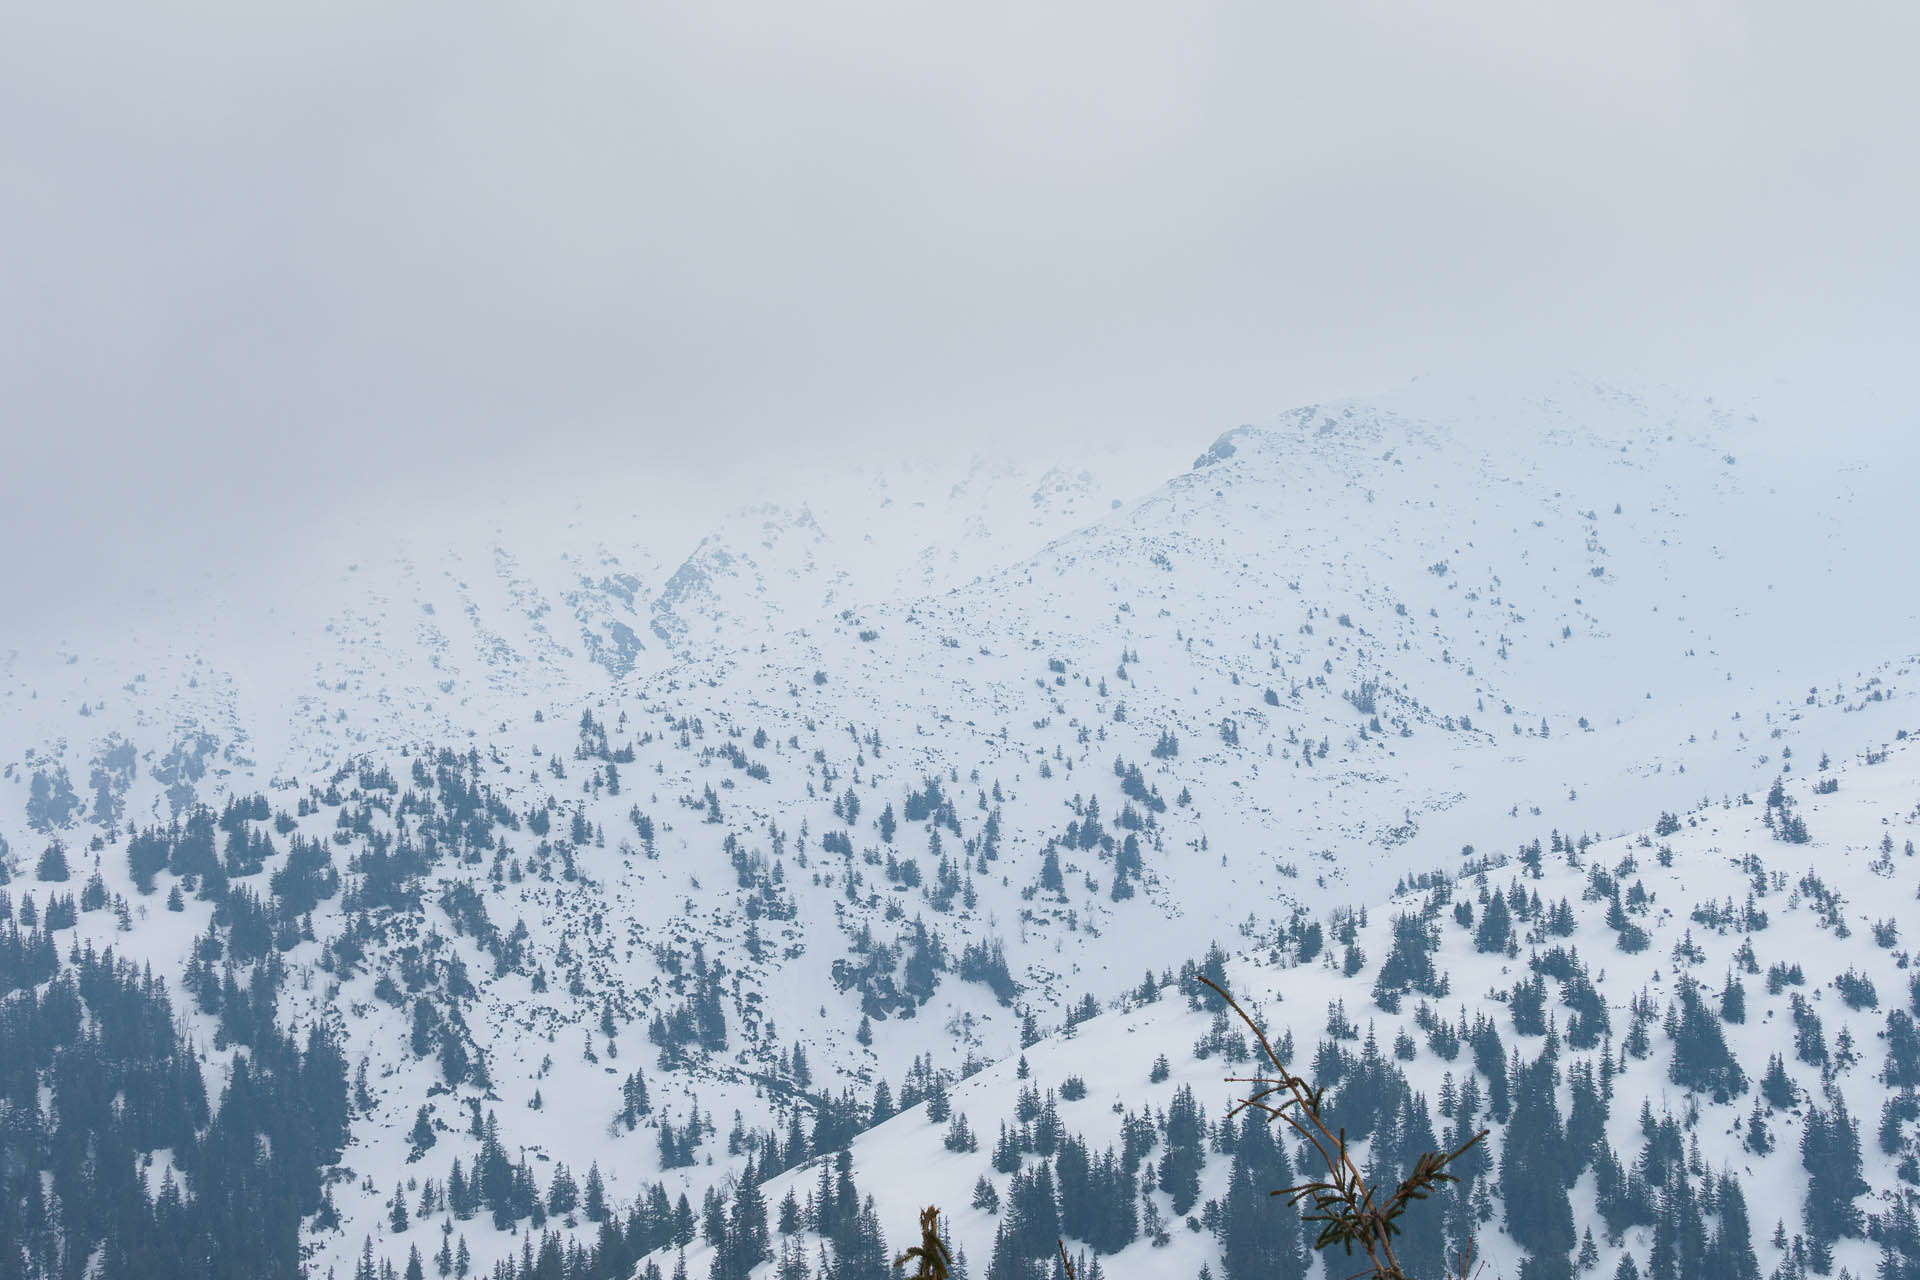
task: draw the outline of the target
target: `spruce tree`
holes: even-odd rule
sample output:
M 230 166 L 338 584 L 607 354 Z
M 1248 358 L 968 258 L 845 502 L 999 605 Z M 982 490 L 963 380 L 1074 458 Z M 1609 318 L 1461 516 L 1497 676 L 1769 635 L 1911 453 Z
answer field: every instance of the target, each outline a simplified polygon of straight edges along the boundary
M 1404 1270 L 1412 1277 L 1444 1276 L 1448 1266 L 1444 1225 L 1444 1207 L 1438 1196 L 1411 1203 L 1400 1220 L 1401 1232 L 1397 1238 L 1396 1251 Z M 1390 1164 L 1383 1185 L 1394 1186 L 1413 1175 L 1423 1154 L 1442 1149 L 1435 1133 L 1424 1096 L 1403 1089 Z
M 1679 993 L 1680 1006 L 1670 1076 L 1673 1082 L 1689 1089 L 1708 1092 L 1719 1103 L 1746 1090 L 1746 1078 L 1726 1045 L 1719 1020 L 1708 1012 L 1695 983 L 1681 982 Z
M 597 1223 L 607 1222 L 611 1216 L 607 1202 L 605 1184 L 596 1161 L 590 1165 L 585 1188 L 584 1211 L 588 1220 Z
M 428 1108 L 423 1104 L 417 1109 L 415 1120 L 409 1135 L 410 1151 L 408 1158 L 409 1162 L 419 1159 L 425 1151 L 433 1146 L 436 1140 Z
M 985 1280 L 1038 1280 L 1038 1268 L 1022 1255 L 1015 1241 L 1015 1233 L 1008 1220 L 1003 1219 L 996 1230 Z
M 1283 1146 L 1276 1142 L 1265 1118 L 1250 1108 L 1242 1116 L 1233 1145 L 1233 1158 L 1220 1218 L 1220 1234 L 1223 1280 L 1299 1280 L 1307 1274 L 1310 1258 L 1299 1220 L 1295 1214 L 1280 1212 L 1268 1193 L 1293 1184 L 1292 1167 Z
M 1506 951 L 1512 933 L 1511 914 L 1504 896 L 1494 892 L 1489 897 L 1475 934 L 1475 949 L 1481 953 L 1498 954 Z
M 1596 1243 L 1590 1228 L 1584 1229 L 1575 1267 L 1583 1273 L 1592 1269 L 1598 1262 L 1599 1257 Z
M 1204 1164 L 1202 1118 L 1190 1086 L 1183 1085 L 1175 1094 L 1167 1113 L 1166 1128 L 1166 1148 L 1157 1167 L 1159 1188 L 1171 1196 L 1174 1214 L 1186 1215 L 1198 1199 L 1200 1168 Z
M 550 1184 L 547 1202 L 547 1212 L 557 1218 L 571 1213 L 578 1203 L 578 1187 L 566 1165 L 562 1162 L 557 1164 Z
M 43 852 L 36 865 L 36 878 L 42 882 L 61 883 L 68 881 L 70 877 L 69 865 L 65 855 L 65 847 L 56 839 L 50 843 Z
M 1730 970 L 1720 996 L 1720 1017 L 1729 1024 L 1743 1024 L 1746 1019 L 1744 986 Z
M 742 1173 L 729 1221 L 729 1242 L 741 1264 L 743 1274 L 772 1256 L 765 1199 L 760 1187 L 760 1175 L 750 1161 Z
M 1768 1070 L 1761 1083 L 1761 1093 L 1771 1108 L 1783 1111 L 1791 1109 L 1797 1100 L 1797 1093 L 1784 1068 L 1784 1062 L 1778 1053 L 1770 1055 Z
M 1920 1280 L 1920 1229 L 1910 1199 L 1903 1198 L 1896 1201 L 1882 1217 L 1879 1235 L 1882 1246 L 1882 1255 L 1879 1266 L 1878 1280 Z
M 1015 1233 L 1015 1245 L 1023 1257 L 1040 1260 L 1051 1254 L 1061 1233 L 1061 1222 L 1050 1165 L 1043 1161 L 1012 1179 L 1008 1201 L 1008 1220 Z
M 997 1216 L 1000 1206 L 1000 1197 L 992 1182 L 983 1174 L 976 1179 L 971 1200 L 971 1207 Z
M 1773 1142 L 1765 1121 L 1765 1116 L 1760 1097 L 1756 1095 L 1747 1123 L 1744 1138 L 1744 1143 L 1748 1150 L 1760 1155 L 1768 1154 L 1773 1149 Z
M 1809 1176 L 1805 1199 L 1805 1225 L 1810 1239 L 1825 1243 L 1860 1233 L 1861 1219 L 1853 1200 L 1870 1189 L 1861 1175 L 1861 1158 L 1857 1131 L 1845 1107 L 1844 1097 L 1834 1094 L 1832 1111 L 1809 1107 L 1802 1143 L 1802 1163 Z
M 1746 1200 L 1738 1182 L 1730 1173 L 1723 1173 L 1717 1182 L 1715 1197 L 1718 1209 L 1719 1225 L 1703 1271 L 1705 1280 L 1759 1280 L 1759 1263 L 1752 1244 L 1751 1229 Z
M 1887 1015 L 1885 1032 L 1887 1051 L 1881 1079 L 1890 1087 L 1907 1091 L 1920 1087 L 1920 1032 L 1916 1031 L 1914 1019 L 1904 1010 L 1892 1009 Z
M 1571 1205 L 1567 1192 L 1577 1174 L 1555 1101 L 1552 1062 L 1544 1057 L 1518 1071 L 1513 1115 L 1505 1134 L 1500 1173 L 1508 1234 L 1529 1251 L 1530 1277 L 1562 1277 L 1570 1272 L 1569 1256 L 1576 1243 Z
M 843 1245 L 837 1243 L 833 1280 L 892 1280 L 893 1274 L 883 1235 L 871 1196 L 867 1196 L 852 1216 L 851 1229 Z
M 1054 1175 L 1062 1234 L 1078 1240 L 1092 1241 L 1099 1232 L 1095 1221 L 1105 1207 L 1095 1201 L 1091 1161 L 1084 1143 L 1075 1135 L 1068 1134 L 1059 1141 L 1054 1159 Z
M 1677 1221 L 1673 1196 L 1663 1194 L 1660 1198 L 1660 1207 L 1655 1221 L 1646 1280 L 1680 1280 L 1678 1238 L 1680 1225 Z

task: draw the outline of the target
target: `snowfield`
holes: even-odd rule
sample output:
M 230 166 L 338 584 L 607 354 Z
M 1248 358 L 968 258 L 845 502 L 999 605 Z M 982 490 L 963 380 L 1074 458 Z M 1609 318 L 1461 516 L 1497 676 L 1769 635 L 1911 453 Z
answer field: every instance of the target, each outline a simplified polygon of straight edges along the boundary
M 1489 1275 L 1680 1274 L 1707 1257 L 1731 1276 L 1919 1265 L 1898 1225 L 1920 1152 L 1895 1015 L 1912 1016 L 1920 761 L 1910 743 L 1917 605 L 1898 550 L 1920 542 L 1901 459 L 1716 401 L 1570 382 L 1498 396 L 1417 385 L 1379 400 L 1314 406 L 1191 444 L 1192 466 L 1149 484 L 1144 460 L 872 467 L 753 505 L 676 544 L 630 545 L 614 510 L 387 547 L 294 582 L 221 582 L 116 634 L 0 653 L 0 930 L 35 938 L 56 895 L 87 901 L 48 933 L 59 958 L 109 947 L 166 980 L 180 1033 L 214 1101 L 259 1043 L 235 993 L 259 989 L 277 1027 L 331 1033 L 350 1074 L 348 1138 L 298 1229 L 309 1275 L 464 1249 L 480 1274 L 573 1242 L 621 1272 L 868 1276 L 877 1253 L 857 1210 L 868 1194 L 891 1257 L 936 1202 L 976 1277 L 1045 1264 L 994 1237 L 1038 1191 L 994 1162 L 1003 1121 L 1023 1170 L 1057 1169 L 1062 1136 L 1132 1155 L 1130 1217 L 1069 1238 L 1110 1276 L 1287 1274 L 1299 1242 L 1249 1236 L 1223 1117 L 1251 1063 L 1182 973 L 1208 955 L 1357 1122 L 1363 1159 L 1396 1168 L 1406 1141 L 1489 1125 L 1475 1177 L 1428 1213 L 1432 1240 L 1473 1240 Z M 767 1230 L 743 1234 L 657 1219 L 661 1202 L 726 1213 L 751 1167 Z M 845 1215 L 804 1208 L 845 1148 L 860 1201 Z M 1808 1208 L 1808 1186 L 1845 1185 L 1841 1111 L 1858 1134 L 1860 1191 Z M 448 1203 L 454 1161 L 504 1178 L 473 1205 Z M 1161 1190 L 1159 1161 L 1198 1142 L 1193 1190 Z M 1574 1095 L 1609 1060 L 1604 1122 Z M 156 1189 L 181 1161 L 143 1149 L 130 1156 Z M 1743 1264 L 1728 1179 L 1751 1219 L 1752 1269 Z M 21 968 L 0 999 L 47 991 L 48 974 Z M 1744 1020 L 1722 1017 L 1728 981 L 1743 987 Z M 872 1123 L 877 1085 L 908 1107 Z M 1166 1122 L 1189 1088 L 1203 1123 Z M 1774 1054 L 1792 1091 L 1764 1096 Z M 71 879 L 39 879 L 54 844 Z M 1026 1113 L 1051 1090 L 1059 1126 Z M 960 1113 L 978 1149 L 948 1149 Z M 1481 936 L 1504 911 L 1510 943 Z

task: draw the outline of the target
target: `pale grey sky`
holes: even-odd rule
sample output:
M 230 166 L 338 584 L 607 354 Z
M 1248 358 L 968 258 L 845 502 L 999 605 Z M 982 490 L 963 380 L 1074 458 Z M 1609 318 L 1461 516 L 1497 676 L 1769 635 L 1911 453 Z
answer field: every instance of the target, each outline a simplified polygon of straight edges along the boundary
M 1920 28 L 1914 5 L 1774 0 L 1349 0 L 1324 4 L 823 0 L 803 6 L 681 0 L 647 3 L 72 3 L 15 6 L 0 44 L 0 583 L 58 606 L 58 580 L 162 572 L 230 545 L 313 539 L 338 511 L 464 488 L 493 503 L 535 478 L 642 466 L 684 495 L 722 487 L 743 461 L 965 433 L 987 440 L 1180 433 L 1195 442 L 1305 399 L 1372 390 L 1433 368 L 1560 365 L 1662 373 L 1712 389 L 1783 374 L 1847 384 L 1909 378 L 1920 289 L 1920 94 L 1908 65 Z

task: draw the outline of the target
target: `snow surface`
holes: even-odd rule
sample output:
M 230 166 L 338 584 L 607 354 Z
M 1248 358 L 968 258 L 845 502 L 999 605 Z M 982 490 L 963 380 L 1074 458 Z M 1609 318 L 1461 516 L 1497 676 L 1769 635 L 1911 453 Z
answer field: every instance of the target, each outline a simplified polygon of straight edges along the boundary
M 1567 382 L 1519 395 L 1414 386 L 1381 400 L 1307 407 L 1191 445 L 1193 467 L 1152 486 L 1077 465 L 871 466 L 814 499 L 801 487 L 675 544 L 627 545 L 617 511 L 582 511 L 512 543 L 503 535 L 389 546 L 295 581 L 216 583 L 111 635 L 0 656 L 0 824 L 19 891 L 53 834 L 135 903 L 131 934 L 94 912 L 76 930 L 178 975 L 210 908 L 169 913 L 131 888 L 122 849 L 129 829 L 169 820 L 183 804 L 263 791 L 279 811 L 339 780 L 345 796 L 297 824 L 322 839 L 358 800 L 351 764 L 387 765 L 402 783 L 423 751 L 478 751 L 483 779 L 517 812 L 554 805 L 556 834 L 577 810 L 596 832 L 569 879 L 525 831 L 501 836 L 526 878 L 492 884 L 488 865 L 437 865 L 436 881 L 472 883 L 501 929 L 525 921 L 529 964 L 505 975 L 438 908 L 439 884 L 349 981 L 319 968 L 321 948 L 345 923 L 338 898 L 314 914 L 316 940 L 293 949 L 282 1018 L 337 1020 L 375 1091 L 333 1193 L 345 1227 L 312 1239 L 314 1266 L 350 1269 L 364 1235 L 404 1258 L 383 1222 L 392 1186 L 466 1156 L 465 1100 L 408 1050 L 408 1013 L 373 994 L 397 947 L 426 938 L 461 955 L 480 992 L 463 1014 L 487 1062 L 507 1147 L 602 1172 L 617 1199 L 660 1177 L 652 1131 L 612 1127 L 625 1072 L 645 1067 L 656 1113 L 784 1125 L 780 1055 L 802 1041 L 819 1091 L 899 1077 L 919 1052 L 944 1069 L 994 1062 L 954 1092 L 983 1135 L 1010 1106 L 1020 1014 L 950 972 L 914 1017 L 872 1021 L 873 1045 L 859 1045 L 860 998 L 832 978 L 858 929 L 891 941 L 919 916 L 956 956 L 969 940 L 1001 940 L 1026 1008 L 1050 1028 L 1085 994 L 1110 1007 L 1141 977 L 1223 942 L 1248 953 L 1238 981 L 1274 983 L 1253 943 L 1295 910 L 1367 904 L 1378 935 L 1396 882 L 1560 831 L 1603 836 L 1588 859 L 1615 861 L 1662 810 L 1689 813 L 1670 871 L 1638 858 L 1658 905 L 1649 952 L 1607 959 L 1609 1000 L 1654 984 L 1694 901 L 1738 890 L 1728 859 L 1750 849 L 1796 877 L 1810 859 L 1857 905 L 1885 896 L 1867 845 L 1913 821 L 1915 765 L 1903 746 L 1881 767 L 1858 764 L 1908 730 L 1916 604 L 1899 551 L 1920 542 L 1898 459 L 1831 448 L 1817 420 L 1783 426 L 1701 398 Z M 855 1158 L 892 1234 L 937 1199 L 982 1267 L 991 1226 L 962 1208 L 985 1157 L 950 1156 L 911 1114 L 861 1137 Z M 1119 1010 L 1028 1051 L 1040 1079 L 1089 1060 L 1088 1126 L 1117 1097 L 1149 1100 L 1144 1063 L 1206 1023 L 1174 998 Z M 905 824 L 886 847 L 875 820 L 930 775 L 943 778 L 963 831 L 940 836 L 956 862 L 999 811 L 1000 858 L 968 874 L 977 903 L 940 914 L 862 855 L 912 856 L 933 881 L 927 824 Z M 727 1054 L 658 1072 L 645 1020 L 674 999 L 655 947 L 696 943 L 735 974 Z M 1111 858 L 1063 849 L 1064 894 L 1036 889 L 1045 850 L 1095 797 L 1109 831 L 1125 807 L 1114 759 L 1137 765 L 1168 806 L 1139 831 L 1145 863 L 1138 894 L 1113 902 Z M 1841 791 L 1802 802 L 1817 842 L 1790 851 L 1756 836 L 1757 798 L 1788 762 L 1795 782 L 1824 751 L 1840 762 Z M 1793 938 L 1825 969 L 1896 965 L 1860 925 L 1843 944 L 1787 911 L 1767 943 Z M 730 837 L 779 882 L 791 918 L 751 920 L 724 843 Z M 583 709 L 634 754 L 617 796 L 592 782 L 603 762 L 578 754 Z M 32 778 L 65 770 L 81 809 L 54 832 L 28 819 Z M 1792 1158 L 1753 1162 L 1756 1237 L 1791 1195 Z M 1447 935 L 1455 991 L 1476 1010 L 1498 977 Z M 423 1165 L 406 1164 L 406 1131 L 423 1101 L 449 1129 Z M 819 848 L 849 787 L 862 801 L 850 859 Z M 479 1218 L 459 1224 L 483 1266 L 518 1244 Z M 1871 1025 L 1860 1024 L 1856 1120 L 1874 1118 Z M 1349 981 L 1315 967 L 1311 980 L 1362 1013 L 1372 968 Z M 1736 1159 L 1717 1134 L 1744 1111 L 1708 1108 L 1701 1140 L 1711 1162 Z M 693 1193 L 730 1172 L 718 1156 L 667 1178 Z M 1173 1077 L 1223 1099 L 1215 1063 L 1181 1062 Z M 1326 1000 L 1290 994 L 1285 1007 L 1310 1039 Z M 1196 1271 L 1212 1239 L 1175 1231 L 1174 1260 Z M 1780 1042 L 1758 1001 L 1740 1056 Z M 1116 1279 L 1169 1261 L 1136 1248 L 1109 1264 Z M 1736 940 L 1696 932 L 1716 978 Z M 606 1002 L 619 1010 L 618 1058 L 597 1029 Z M 1582 914 L 1582 954 L 1605 951 L 1606 930 Z M 627 814 L 636 806 L 657 826 L 649 858 Z M 217 1076 L 211 1022 L 186 1012 Z M 1896 900 L 1911 903 L 1912 863 L 1896 863 Z M 1505 1275 L 1515 1259 L 1491 1238 L 1485 1257 Z M 1151 755 L 1163 731 L 1178 735 L 1177 756 Z M 1657 1087 L 1659 1055 L 1628 1076 Z M 725 818 L 701 820 L 708 787 Z

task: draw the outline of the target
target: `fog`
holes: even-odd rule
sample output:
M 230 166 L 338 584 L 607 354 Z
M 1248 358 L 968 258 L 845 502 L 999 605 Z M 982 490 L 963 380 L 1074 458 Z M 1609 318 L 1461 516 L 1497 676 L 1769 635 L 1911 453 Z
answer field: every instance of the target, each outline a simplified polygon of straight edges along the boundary
M 99 4 L 17 5 L 0 43 L 0 541 L 0 595 L 21 617 L 193 568 L 324 543 L 334 528 L 452 506 L 485 509 L 614 479 L 690 518 L 807 460 L 939 446 L 1089 448 L 1118 439 L 1191 443 L 1305 400 L 1388 388 L 1429 370 L 1566 367 L 1675 380 L 1710 394 L 1788 380 L 1808 403 L 1870 387 L 1899 402 L 1917 336 L 1920 93 L 1907 65 L 1920 21 L 1911 5 L 1750 2 L 1191 4 L 822 1 L 814 4 Z

